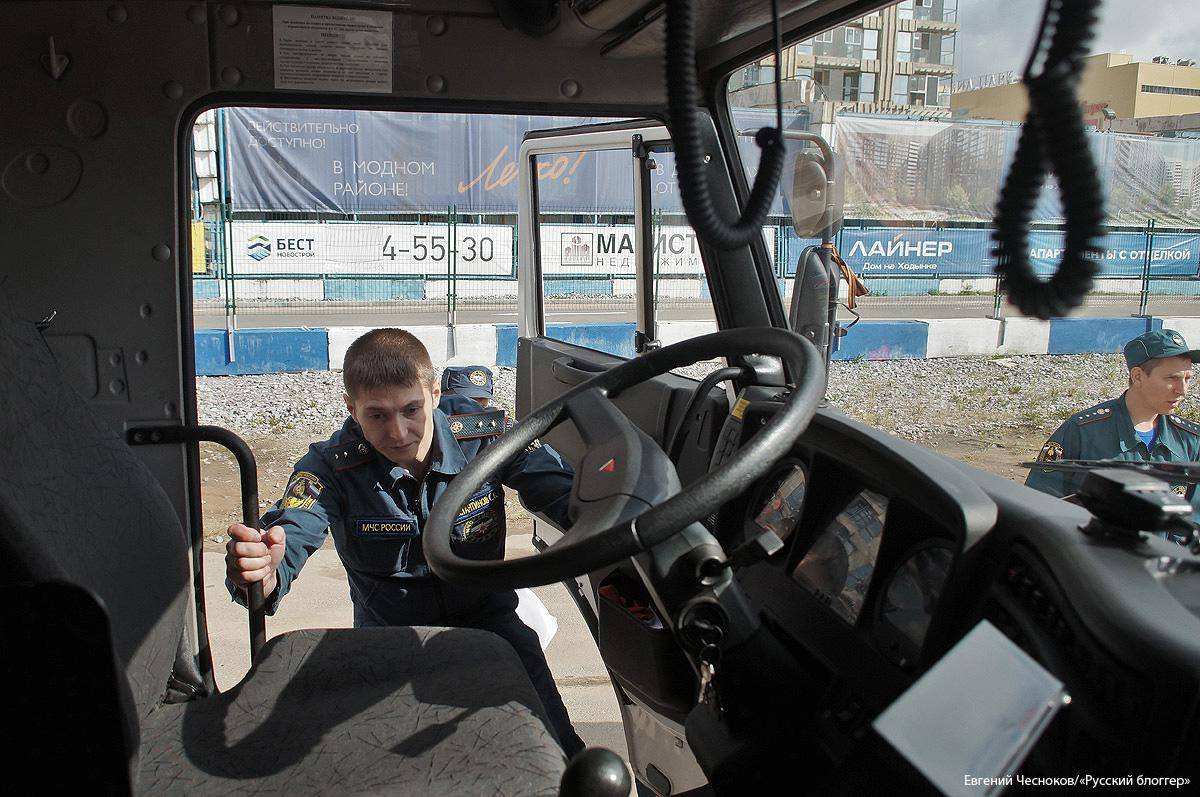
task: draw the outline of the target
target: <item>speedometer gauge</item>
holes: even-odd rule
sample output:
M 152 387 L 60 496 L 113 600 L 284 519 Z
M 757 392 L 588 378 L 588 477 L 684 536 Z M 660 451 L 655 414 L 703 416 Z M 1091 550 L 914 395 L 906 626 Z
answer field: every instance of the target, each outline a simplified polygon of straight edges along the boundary
M 915 661 L 920 654 L 930 622 L 953 561 L 953 552 L 946 541 L 938 540 L 921 544 L 907 556 L 889 578 L 879 604 L 876 636 L 885 654 L 898 664 L 905 666 Z

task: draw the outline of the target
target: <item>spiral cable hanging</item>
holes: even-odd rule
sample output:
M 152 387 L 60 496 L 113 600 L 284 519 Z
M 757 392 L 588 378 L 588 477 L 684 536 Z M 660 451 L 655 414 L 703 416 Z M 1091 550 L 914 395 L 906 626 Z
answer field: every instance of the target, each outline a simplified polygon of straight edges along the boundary
M 723 219 L 714 205 L 707 180 L 699 114 L 700 99 L 695 66 L 695 25 L 690 0 L 668 0 L 666 23 L 666 76 L 671 127 L 674 139 L 681 199 L 689 220 L 699 236 L 708 243 L 722 250 L 729 250 L 744 246 L 760 235 L 781 178 L 786 152 L 783 135 L 782 94 L 780 71 L 782 49 L 778 0 L 771 0 L 775 51 L 776 128 L 764 127 L 756 132 L 755 141 L 762 151 L 759 168 L 743 216 L 731 224 Z
M 1023 73 L 1030 105 L 1014 157 L 998 200 L 993 238 L 999 287 L 1023 314 L 1043 319 L 1064 315 L 1080 305 L 1091 288 L 1099 266 L 1101 226 L 1104 216 L 1101 185 L 1086 136 L 1075 90 L 1101 0 L 1047 0 L 1038 40 Z M 1065 240 L 1062 258 L 1053 275 L 1045 282 L 1037 276 L 1029 257 L 1029 227 L 1037 199 L 1050 170 L 1057 176 L 1065 219 Z M 1040 55 L 1044 61 L 1040 72 L 1033 72 Z

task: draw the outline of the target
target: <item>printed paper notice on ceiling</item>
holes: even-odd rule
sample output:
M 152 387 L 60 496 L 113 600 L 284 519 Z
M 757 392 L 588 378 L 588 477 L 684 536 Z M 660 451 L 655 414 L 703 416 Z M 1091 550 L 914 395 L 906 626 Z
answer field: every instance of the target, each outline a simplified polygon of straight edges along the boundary
M 273 13 L 275 88 L 288 90 L 391 93 L 393 75 L 392 12 L 293 6 L 275 6 Z

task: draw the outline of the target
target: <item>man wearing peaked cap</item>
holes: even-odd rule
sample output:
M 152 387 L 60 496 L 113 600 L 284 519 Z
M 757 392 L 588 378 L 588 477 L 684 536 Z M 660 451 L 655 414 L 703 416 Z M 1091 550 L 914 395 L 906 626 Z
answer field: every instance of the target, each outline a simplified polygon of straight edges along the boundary
M 1129 372 L 1129 386 L 1123 394 L 1072 415 L 1054 432 L 1038 454 L 1037 461 L 1113 459 L 1135 461 L 1200 461 L 1200 425 L 1173 414 L 1186 394 L 1194 372 L 1193 364 L 1200 361 L 1200 350 L 1190 349 L 1180 332 L 1162 329 L 1147 332 L 1129 341 L 1122 349 Z M 1079 490 L 1085 474 L 1033 467 L 1025 483 L 1031 487 L 1061 497 L 1070 496 Z M 1184 485 L 1173 485 L 1177 491 L 1184 492 Z
M 494 392 L 493 375 L 490 369 L 484 366 L 471 365 L 473 366 L 460 366 L 446 367 L 443 372 L 441 380 L 441 390 L 444 395 L 458 395 L 474 399 L 483 406 L 489 406 L 493 398 Z

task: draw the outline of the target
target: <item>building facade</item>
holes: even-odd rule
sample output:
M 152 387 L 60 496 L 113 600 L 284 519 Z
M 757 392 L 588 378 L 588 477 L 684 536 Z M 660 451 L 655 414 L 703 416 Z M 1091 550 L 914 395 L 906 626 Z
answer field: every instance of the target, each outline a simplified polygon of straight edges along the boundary
M 907 0 L 819 34 L 814 38 L 788 47 L 782 54 L 781 69 L 785 105 L 795 107 L 822 101 L 832 104 L 836 110 L 946 118 L 950 117 L 950 91 L 955 69 L 958 0 Z M 728 89 L 733 107 L 773 107 L 775 100 L 773 81 L 776 66 L 772 55 L 732 76 Z
M 1109 110 L 1117 120 L 1175 116 L 1200 113 L 1200 68 L 1185 61 L 1181 64 L 1136 62 L 1131 55 L 1123 53 L 1106 53 L 1091 56 L 1086 59 L 1078 90 L 1086 124 L 1106 131 L 1110 127 L 1104 111 Z M 1011 121 L 1023 121 L 1028 107 L 1024 86 L 1019 82 L 953 93 L 950 104 L 957 117 Z

